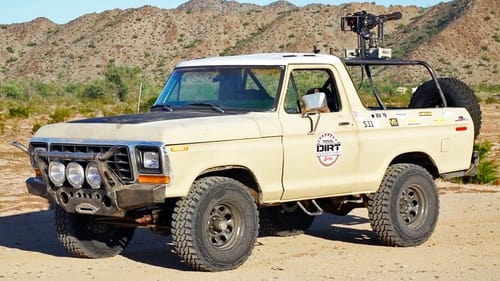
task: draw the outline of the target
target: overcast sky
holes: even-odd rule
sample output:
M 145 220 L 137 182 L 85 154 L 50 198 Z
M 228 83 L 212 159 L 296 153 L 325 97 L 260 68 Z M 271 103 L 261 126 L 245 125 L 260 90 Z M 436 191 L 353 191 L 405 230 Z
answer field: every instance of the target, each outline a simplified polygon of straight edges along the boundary
M 145 5 L 149 5 L 167 9 L 175 8 L 188 1 L 184 0 L 87 0 L 0 0 L 1 5 L 0 12 L 0 24 L 9 24 L 14 23 L 27 22 L 39 17 L 45 17 L 58 24 L 64 24 L 87 13 L 97 12 L 98 13 L 116 8 L 124 9 L 141 7 Z M 422 7 L 426 7 L 447 1 L 437 0 L 377 0 L 375 1 L 365 1 L 387 6 L 392 5 L 416 5 Z M 298 6 L 304 6 L 309 4 L 318 3 L 337 5 L 344 3 L 354 2 L 352 1 L 330 0 L 287 0 Z M 266 5 L 276 1 L 274 0 L 239 0 L 240 3 L 252 3 L 260 5 Z M 365 2 L 362 0 L 358 0 L 355 2 Z

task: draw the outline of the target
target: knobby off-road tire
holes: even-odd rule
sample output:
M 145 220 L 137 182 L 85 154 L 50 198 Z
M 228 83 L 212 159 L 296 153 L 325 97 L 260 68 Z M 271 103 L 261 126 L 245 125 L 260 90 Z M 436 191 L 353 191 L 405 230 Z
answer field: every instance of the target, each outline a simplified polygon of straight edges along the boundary
M 474 134 L 475 136 L 479 135 L 482 119 L 480 107 L 476 97 L 472 89 L 467 86 L 464 82 L 454 78 L 439 78 L 438 81 L 446 100 L 448 107 L 462 107 L 466 108 L 471 116 L 474 126 Z M 411 98 L 409 106 L 411 108 L 421 108 L 442 106 L 442 101 L 435 83 L 434 80 L 429 80 L 418 87 L 416 91 Z
M 57 236 L 59 240 L 68 251 L 77 257 L 86 258 L 101 258 L 114 256 L 119 254 L 124 250 L 131 240 L 136 228 L 125 228 L 102 224 L 94 223 L 91 215 L 74 214 L 66 212 L 63 208 L 56 206 L 55 211 L 55 219 Z
M 389 167 L 377 193 L 370 197 L 368 203 L 368 213 L 370 222 L 373 229 L 382 243 L 386 245 L 404 247 L 420 245 L 430 237 L 434 230 L 438 219 L 439 207 L 439 201 L 437 189 L 432 177 L 425 169 L 420 166 L 412 164 L 396 164 Z
M 175 249 L 179 256 L 188 264 L 197 270 L 210 271 L 222 271 L 236 268 L 245 262 L 252 252 L 258 232 L 258 213 L 256 204 L 245 186 L 236 180 L 223 177 L 206 177 L 195 181 L 189 194 L 177 202 L 174 211 L 172 223 L 172 236 Z
M 303 212 L 296 203 L 286 203 L 279 206 L 267 207 L 259 210 L 259 218 L 260 223 L 259 234 L 262 236 L 279 236 L 283 237 L 303 234 L 312 224 L 314 222 L 315 216 L 310 216 Z

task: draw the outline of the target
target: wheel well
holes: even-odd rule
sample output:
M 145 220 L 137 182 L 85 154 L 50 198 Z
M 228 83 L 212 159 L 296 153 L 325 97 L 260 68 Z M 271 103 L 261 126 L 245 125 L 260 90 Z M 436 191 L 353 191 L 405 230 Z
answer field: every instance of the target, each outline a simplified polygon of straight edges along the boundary
M 430 157 L 430 156 L 424 153 L 420 152 L 410 152 L 412 153 L 408 153 L 402 154 L 396 157 L 391 163 L 391 165 L 393 164 L 404 163 L 409 163 L 418 165 L 423 167 L 424 168 L 435 178 L 439 177 L 439 173 L 437 168 L 435 164 Z
M 220 176 L 224 177 L 231 178 L 240 182 L 249 188 L 249 190 L 252 196 L 257 203 L 260 201 L 260 197 L 261 191 L 260 187 L 254 175 L 248 168 L 240 166 L 225 166 L 219 167 L 212 168 L 203 172 L 202 174 L 197 177 L 197 179 L 206 177 L 211 176 Z

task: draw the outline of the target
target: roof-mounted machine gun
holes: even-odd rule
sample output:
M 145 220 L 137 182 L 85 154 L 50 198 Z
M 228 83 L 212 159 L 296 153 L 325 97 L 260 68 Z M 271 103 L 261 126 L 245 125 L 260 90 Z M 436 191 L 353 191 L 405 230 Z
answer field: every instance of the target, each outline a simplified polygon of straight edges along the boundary
M 368 58 L 391 58 L 393 52 L 388 48 L 384 48 L 384 22 L 392 20 L 398 20 L 402 18 L 402 14 L 398 12 L 385 15 L 376 15 L 368 13 L 365 11 L 360 11 L 362 12 L 351 13 L 341 18 L 341 27 L 342 31 L 352 31 L 358 34 L 358 49 L 353 49 L 345 50 L 345 57 Z M 372 31 L 372 29 L 378 26 L 376 36 L 375 36 Z

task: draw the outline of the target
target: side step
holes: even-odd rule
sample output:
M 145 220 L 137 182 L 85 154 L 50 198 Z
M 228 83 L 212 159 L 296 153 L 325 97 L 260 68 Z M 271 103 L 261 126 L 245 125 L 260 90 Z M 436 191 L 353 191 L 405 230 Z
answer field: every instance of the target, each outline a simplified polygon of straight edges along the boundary
M 317 209 L 316 210 L 312 211 L 307 210 L 299 200 L 297 203 L 297 204 L 303 211 L 305 213 L 310 216 L 317 216 L 322 215 L 324 211 L 323 210 L 316 202 L 315 200 L 308 200 L 315 206 L 313 207 Z

